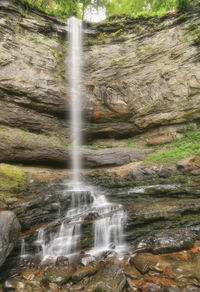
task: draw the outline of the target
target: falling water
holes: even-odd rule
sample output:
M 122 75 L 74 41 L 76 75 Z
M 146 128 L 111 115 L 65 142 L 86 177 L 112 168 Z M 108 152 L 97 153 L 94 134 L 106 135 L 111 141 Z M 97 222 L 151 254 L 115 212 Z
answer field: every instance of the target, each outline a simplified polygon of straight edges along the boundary
M 26 256 L 26 251 L 25 248 L 26 250 L 25 244 L 25 240 L 23 239 L 21 239 L 21 252 L 20 257 L 22 258 Z
M 67 191 L 67 195 L 71 197 L 70 198 L 71 203 L 64 219 L 58 232 L 54 233 L 51 233 L 50 238 L 52 239 L 46 243 L 46 236 L 43 227 L 38 232 L 38 236 L 37 243 L 40 243 L 42 250 L 42 258 L 62 256 L 68 256 L 73 254 L 77 251 L 79 242 L 81 235 L 81 224 L 84 218 L 87 214 L 90 207 L 93 202 L 93 198 L 90 193 L 91 192 L 85 191 Z
M 81 135 L 81 126 L 82 122 L 81 107 L 81 75 L 82 31 L 82 24 L 80 20 L 73 17 L 68 21 L 69 29 L 69 47 L 68 68 L 70 84 L 71 114 L 72 153 L 72 171 L 73 173 L 71 185 L 71 189 L 69 191 L 67 184 L 63 194 L 70 202 L 69 206 L 64 218 L 60 219 L 61 227 L 49 233 L 49 228 L 41 228 L 38 232 L 38 238 L 36 242 L 41 247 L 43 259 L 48 257 L 69 256 L 81 249 L 80 242 L 81 236 L 83 236 L 82 225 L 86 216 L 95 213 L 93 225 L 93 248 L 89 253 L 95 254 L 104 250 L 117 250 L 123 243 L 123 221 L 127 217 L 121 205 L 109 203 L 106 199 L 104 195 L 90 187 L 87 187 L 82 184 L 80 179 L 81 159 L 81 153 L 80 149 L 82 140 Z
M 106 250 L 114 250 L 120 253 L 126 247 L 125 243 L 123 239 L 123 224 L 126 219 L 126 214 L 123 209 L 121 205 L 109 203 L 104 195 L 96 195 L 93 204 L 99 215 L 98 219 L 94 221 L 93 225 L 94 233 L 94 248 L 89 252 L 92 254 L 96 254 L 99 252 Z
M 82 51 L 82 21 L 74 17 L 71 17 L 68 22 L 69 28 L 69 48 L 68 67 L 70 86 L 69 84 L 70 89 L 71 111 L 71 124 L 72 146 L 72 168 L 73 176 L 72 180 L 74 185 L 80 185 L 80 180 L 81 158 L 81 154 L 80 150 L 81 142 L 81 129 L 80 129 L 82 121 L 81 108 L 81 69 L 82 59 L 81 55 Z

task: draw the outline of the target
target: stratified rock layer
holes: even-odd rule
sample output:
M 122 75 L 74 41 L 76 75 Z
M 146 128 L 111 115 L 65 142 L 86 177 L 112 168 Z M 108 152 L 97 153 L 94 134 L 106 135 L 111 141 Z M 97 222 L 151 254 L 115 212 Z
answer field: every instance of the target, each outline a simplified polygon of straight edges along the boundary
M 200 107 L 200 85 L 198 35 L 199 13 L 199 6 L 185 16 L 175 15 L 169 15 L 162 18 L 141 18 L 135 19 L 128 17 L 110 20 L 101 24 L 89 25 L 85 31 L 84 65 L 83 72 L 83 114 L 85 119 L 82 128 L 85 139 L 103 138 L 107 137 L 119 138 L 131 136 L 144 132 L 151 128 L 186 123 L 199 119 Z M 70 144 L 69 133 L 69 92 L 65 72 L 65 57 L 67 53 L 67 26 L 65 22 L 35 11 L 25 11 L 23 7 L 11 4 L 8 0 L 2 0 L 0 4 L 0 40 L 0 124 L 7 129 L 9 135 L 5 136 L 4 127 L 0 132 L 2 161 L 14 161 L 32 163 L 65 165 L 68 155 L 67 145 Z M 13 129 L 16 133 L 15 138 L 10 137 Z M 170 135 L 166 135 L 165 142 L 172 139 Z
M 199 51 L 196 40 L 198 37 L 198 32 L 193 30 L 198 27 L 199 21 L 199 8 L 198 8 L 180 19 L 176 16 L 168 16 L 161 19 L 157 18 L 141 19 L 123 18 L 102 24 L 95 26 L 99 36 L 93 42 L 88 53 L 86 53 L 88 68 L 85 84 L 87 89 L 87 94 L 88 104 L 87 109 L 91 117 L 91 121 L 99 124 L 112 123 L 122 123 L 124 132 L 118 131 L 118 137 L 124 134 L 129 128 L 129 134 L 139 133 L 145 131 L 150 128 L 162 125 L 179 124 L 194 120 L 199 118 L 200 105 L 199 100 L 200 94 Z M 113 131 L 107 129 L 107 135 L 111 134 Z M 192 23 L 195 23 L 195 27 L 191 28 Z M 122 129 L 121 124 L 118 129 Z M 103 131 L 102 135 L 106 135 Z

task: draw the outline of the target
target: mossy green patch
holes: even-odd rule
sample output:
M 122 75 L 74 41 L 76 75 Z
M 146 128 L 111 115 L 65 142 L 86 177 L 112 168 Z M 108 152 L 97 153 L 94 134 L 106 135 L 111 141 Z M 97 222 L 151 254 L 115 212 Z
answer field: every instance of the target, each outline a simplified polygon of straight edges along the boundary
M 189 39 L 193 40 L 193 44 L 195 45 L 199 45 L 200 43 L 200 24 L 193 21 L 190 21 L 187 27 L 183 37 L 182 40 L 184 41 Z
M 126 56 L 124 56 L 122 57 L 116 58 L 111 60 L 111 66 L 113 66 L 115 68 L 119 67 L 126 63 Z
M 85 45 L 88 46 L 97 45 L 101 45 L 106 43 L 106 34 L 105 32 L 101 32 L 101 34 L 100 32 L 96 38 L 87 38 L 85 41 Z
M 122 32 L 124 30 L 120 29 L 116 31 L 112 33 L 111 32 L 111 36 L 115 38 L 119 36 Z
M 151 44 L 147 45 L 146 45 L 138 47 L 135 51 L 136 54 L 139 55 L 137 54 L 142 54 L 148 52 L 148 51 L 151 52 L 156 51 L 154 50 L 158 49 L 158 46 Z M 146 105 L 149 107 L 150 105 L 151 104 Z M 144 109 L 146 107 L 145 105 Z
M 196 130 L 198 131 L 188 131 L 184 133 L 182 138 L 174 141 L 167 145 L 165 145 L 159 146 L 154 148 L 156 149 L 160 149 L 161 151 L 148 155 L 145 160 L 148 162 L 156 162 L 160 163 L 165 162 L 163 163 L 172 162 L 176 162 L 181 159 L 191 155 L 195 156 L 200 154 L 200 129 Z M 161 149 L 166 148 L 163 150 Z
M 57 51 L 53 49 L 52 48 L 51 53 L 54 58 L 56 62 L 56 68 L 55 72 L 53 72 L 52 76 L 56 78 L 58 78 L 64 80 L 65 78 L 65 53 L 64 48 L 60 47 L 60 49 L 61 50 Z
M 185 22 L 187 19 L 187 14 L 182 14 L 177 18 L 176 23 L 179 24 Z
M 23 192 L 25 188 L 26 178 L 26 176 L 24 172 L 18 167 L 6 164 L 0 164 L 0 191 L 12 194 L 12 193 L 17 194 L 19 194 Z
M 136 138 L 129 138 L 121 140 L 125 143 L 125 147 L 136 148 L 135 141 L 136 143 Z

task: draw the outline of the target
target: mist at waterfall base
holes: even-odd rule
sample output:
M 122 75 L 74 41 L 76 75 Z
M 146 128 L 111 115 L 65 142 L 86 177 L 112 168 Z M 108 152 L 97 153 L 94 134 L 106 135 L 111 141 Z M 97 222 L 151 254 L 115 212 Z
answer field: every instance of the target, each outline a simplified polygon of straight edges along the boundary
M 87 250 L 84 250 L 85 254 L 89 254 L 94 256 L 106 251 L 111 251 L 121 256 L 126 248 L 123 233 L 123 227 L 126 216 L 122 206 L 118 204 L 108 202 L 103 192 L 92 187 L 84 185 L 81 181 L 80 171 L 82 166 L 81 148 L 82 140 L 81 130 L 82 120 L 81 110 L 82 106 L 81 86 L 82 50 L 82 22 L 72 16 L 68 21 L 69 41 L 69 55 L 67 61 L 68 64 L 67 69 L 69 77 L 70 96 L 71 104 L 71 125 L 72 147 L 71 159 L 72 177 L 70 181 L 63 182 L 63 188 L 61 196 L 64 196 L 69 203 L 64 216 L 60 217 L 60 212 L 58 212 L 58 218 L 54 225 L 59 227 L 55 229 L 50 229 L 51 223 L 39 229 L 37 239 L 35 243 L 39 248 L 42 260 L 49 258 L 55 259 L 61 256 L 70 257 L 82 251 L 82 240 L 84 236 L 83 226 L 87 222 L 93 226 L 90 233 L 91 243 Z M 21 258 L 26 254 L 24 241 L 23 242 Z

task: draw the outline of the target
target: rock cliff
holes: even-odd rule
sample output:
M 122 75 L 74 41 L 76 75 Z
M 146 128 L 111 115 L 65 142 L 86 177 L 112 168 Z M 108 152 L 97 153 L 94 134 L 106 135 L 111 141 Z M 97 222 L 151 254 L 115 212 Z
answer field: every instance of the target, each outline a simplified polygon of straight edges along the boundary
M 99 24 L 95 27 L 98 34 L 96 38 L 87 40 L 91 46 L 89 50 L 86 54 L 87 70 L 87 75 L 85 83 L 87 91 L 87 100 L 89 100 L 88 110 L 90 118 L 90 122 L 101 125 L 111 123 L 110 128 L 105 129 L 101 132 L 103 136 L 114 136 L 119 137 L 125 135 L 132 135 L 146 131 L 150 128 L 168 125 L 186 123 L 190 121 L 199 119 L 199 113 L 200 105 L 199 101 L 200 93 L 199 56 L 199 49 L 198 45 L 199 33 L 199 11 L 198 9 L 185 15 L 170 15 L 159 18 L 135 19 L 126 17 L 117 19 L 110 19 L 110 22 L 103 24 Z
M 199 8 L 185 15 L 170 15 L 160 18 L 141 18 L 135 19 L 130 17 L 112 18 L 108 21 L 97 25 L 85 24 L 84 75 L 84 110 L 85 121 L 83 127 L 84 136 L 88 139 L 111 137 L 118 138 L 133 136 L 153 128 L 186 123 L 199 119 L 200 105 L 199 42 Z M 65 160 L 69 160 L 69 103 L 67 81 L 65 77 L 65 56 L 67 52 L 67 44 L 66 40 L 67 28 L 66 23 L 46 15 L 33 11 L 28 12 L 22 7 L 16 6 L 6 0 L 0 2 L 0 33 L 1 37 L 0 48 L 0 139 L 1 161 L 65 165 Z

